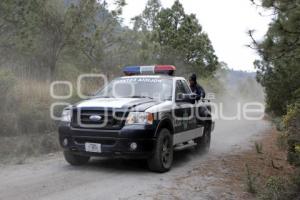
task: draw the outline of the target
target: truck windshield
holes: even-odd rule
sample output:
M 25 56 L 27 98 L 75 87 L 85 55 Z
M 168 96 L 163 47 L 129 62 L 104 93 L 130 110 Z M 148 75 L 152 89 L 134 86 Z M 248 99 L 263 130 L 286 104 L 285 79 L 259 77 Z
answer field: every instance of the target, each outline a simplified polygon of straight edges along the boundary
M 97 97 L 110 98 L 148 98 L 162 101 L 171 100 L 172 98 L 173 84 L 172 86 L 173 81 L 171 79 L 153 78 L 144 78 L 119 78 L 114 80 L 103 89 L 103 90 L 96 94 Z

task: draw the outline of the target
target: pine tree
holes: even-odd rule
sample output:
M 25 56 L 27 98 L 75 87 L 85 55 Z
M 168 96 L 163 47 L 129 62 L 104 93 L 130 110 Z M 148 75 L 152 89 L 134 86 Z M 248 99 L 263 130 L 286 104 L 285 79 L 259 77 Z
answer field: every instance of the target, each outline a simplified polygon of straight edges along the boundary
M 268 110 L 273 112 L 277 115 L 282 115 L 286 113 L 288 105 L 294 103 L 300 99 L 300 65 L 299 67 L 300 59 L 300 5 L 298 0 L 284 1 L 286 0 L 262 0 L 262 7 L 273 10 L 274 16 L 271 24 L 264 40 L 259 43 L 254 40 L 254 46 L 258 51 L 262 59 L 255 62 L 255 64 L 258 69 L 258 73 L 257 77 L 259 82 L 265 87 Z M 253 39 L 253 33 L 251 30 L 249 34 Z

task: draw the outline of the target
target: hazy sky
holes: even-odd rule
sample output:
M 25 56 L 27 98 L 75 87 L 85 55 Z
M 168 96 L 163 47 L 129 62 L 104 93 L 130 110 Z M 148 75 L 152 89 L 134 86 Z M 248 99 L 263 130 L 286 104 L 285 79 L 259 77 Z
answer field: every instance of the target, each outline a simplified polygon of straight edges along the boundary
M 181 0 L 180 2 L 182 3 L 187 13 L 195 13 L 205 32 L 207 32 L 211 40 L 219 60 L 227 63 L 230 68 L 249 71 L 254 71 L 253 62 L 258 57 L 254 51 L 245 46 L 251 42 L 246 33 L 249 29 L 256 29 L 256 38 L 262 38 L 267 30 L 270 19 L 269 17 L 263 17 L 258 14 L 259 10 L 251 4 L 250 0 Z M 130 26 L 130 19 L 143 11 L 147 0 L 126 0 L 128 5 L 123 9 L 124 24 Z M 163 7 L 169 7 L 174 4 L 174 0 L 161 0 Z M 111 3 L 114 0 L 110 0 Z

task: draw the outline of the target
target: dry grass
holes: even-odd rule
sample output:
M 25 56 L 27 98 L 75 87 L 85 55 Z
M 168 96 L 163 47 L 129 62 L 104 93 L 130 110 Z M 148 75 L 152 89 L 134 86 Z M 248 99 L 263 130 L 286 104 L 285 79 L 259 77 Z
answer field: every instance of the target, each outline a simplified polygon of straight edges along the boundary
M 57 137 L 57 134 L 55 132 L 51 133 L 38 135 L 14 136 L 8 137 L 1 137 L 0 144 L 0 163 L 9 164 L 7 163 L 16 164 L 23 164 L 28 157 L 38 156 L 42 154 L 46 154 L 58 151 L 59 149 L 59 145 Z
M 52 98 L 50 94 L 50 83 L 42 81 L 32 80 L 23 80 L 14 80 L 15 85 L 10 89 L 5 98 L 0 99 L 2 105 L 6 105 L 0 111 L 0 158 L 1 158 L 0 162 L 14 160 L 21 160 L 16 163 L 21 163 L 24 158 L 51 152 L 59 150 L 58 149 L 56 129 L 57 130 L 56 122 L 50 117 L 50 107 L 53 102 L 57 102 L 66 101 L 71 103 L 79 100 L 79 99 L 75 90 L 71 98 L 67 100 L 57 100 Z M 83 85 L 82 90 L 84 94 L 90 95 L 99 89 L 100 82 L 93 80 L 82 81 Z M 58 84 L 54 89 L 55 94 L 59 94 L 64 95 L 68 94 L 68 88 Z M 59 116 L 63 107 L 55 109 L 55 115 Z M 76 81 L 74 81 L 73 86 L 76 86 Z
M 258 154 L 254 144 L 252 150 L 243 152 L 237 151 L 230 155 L 220 156 L 217 158 L 209 159 L 207 162 L 199 163 L 199 166 L 186 176 L 176 178 L 176 185 L 181 186 L 191 182 L 198 177 L 198 180 L 208 176 L 212 176 L 215 178 L 209 181 L 209 185 L 205 186 L 216 190 L 213 194 L 214 199 L 242 199 L 246 200 L 259 199 L 269 199 L 269 197 L 277 197 L 279 192 L 282 190 L 282 180 L 290 180 L 290 177 L 294 175 L 295 168 L 288 164 L 286 152 L 281 150 L 276 144 L 277 142 L 278 133 L 275 129 L 266 133 L 263 138 L 256 142 L 263 146 L 263 154 Z M 173 193 L 176 189 L 171 188 L 165 192 L 174 194 Z M 288 186 L 290 183 L 283 182 Z M 199 191 L 191 191 L 196 193 Z
M 55 133 L 56 127 L 55 122 L 51 119 L 49 109 L 53 100 L 50 96 L 49 89 L 50 87 L 48 83 L 39 81 L 29 80 L 16 80 L 14 85 L 6 95 L 6 97 L 1 99 L 1 104 L 5 106 L 0 111 L 1 117 L 0 126 L 1 124 L 0 135 L 1 138 L 0 143 L 0 152 L 1 158 L 0 162 L 9 162 L 15 160 L 21 160 L 16 163 L 21 163 L 24 158 L 28 156 L 34 156 L 42 153 L 46 153 L 58 150 L 58 145 L 56 145 L 57 137 Z
M 16 88 L 19 100 L 25 103 L 30 102 L 35 102 L 37 101 L 47 103 L 51 102 L 50 92 L 50 84 L 46 82 L 37 81 L 33 80 L 19 80 L 17 83 L 17 88 Z

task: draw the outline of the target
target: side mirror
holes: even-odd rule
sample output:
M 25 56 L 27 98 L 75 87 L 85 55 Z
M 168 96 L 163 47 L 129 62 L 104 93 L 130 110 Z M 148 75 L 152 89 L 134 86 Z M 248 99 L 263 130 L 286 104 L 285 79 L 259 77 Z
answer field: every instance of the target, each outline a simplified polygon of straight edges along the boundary
M 176 98 L 176 102 L 182 102 L 195 104 L 196 100 L 198 95 L 193 93 L 189 94 L 178 94 L 178 96 Z

